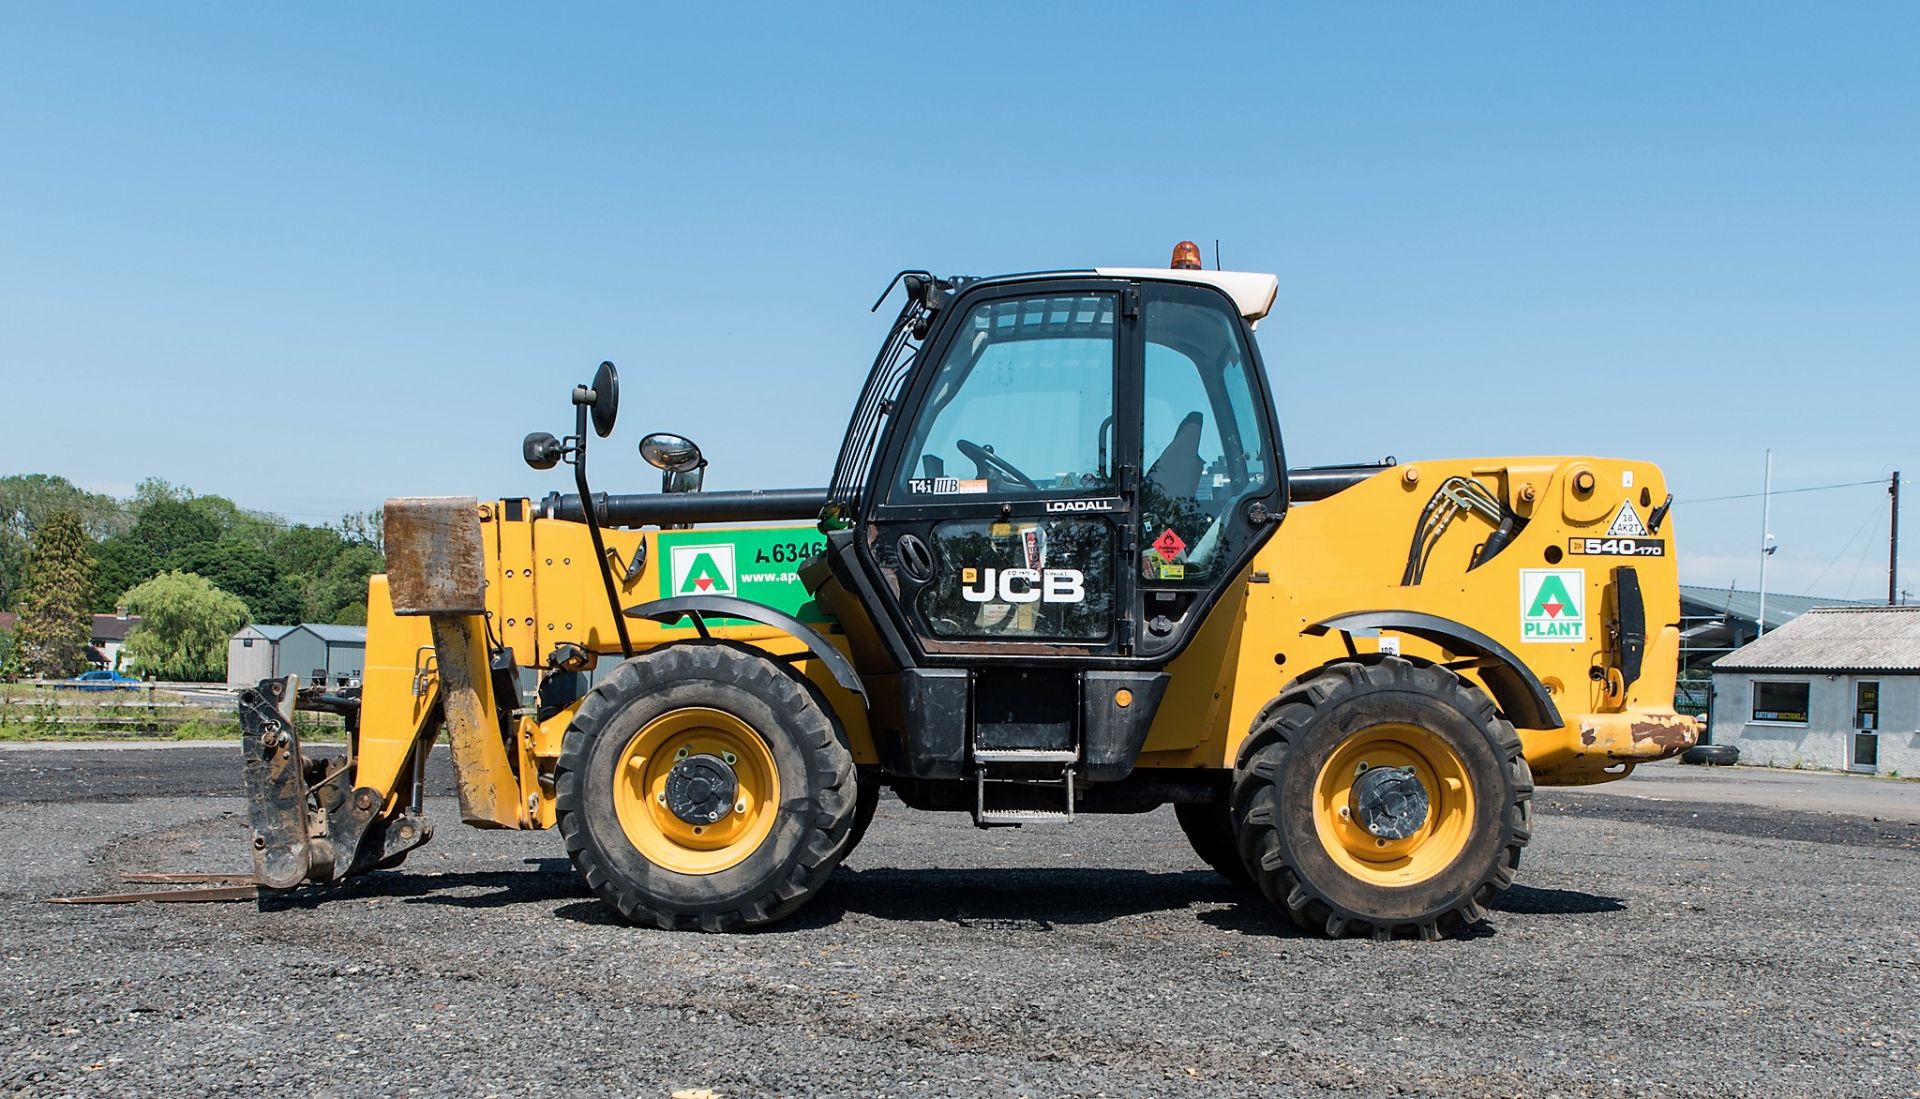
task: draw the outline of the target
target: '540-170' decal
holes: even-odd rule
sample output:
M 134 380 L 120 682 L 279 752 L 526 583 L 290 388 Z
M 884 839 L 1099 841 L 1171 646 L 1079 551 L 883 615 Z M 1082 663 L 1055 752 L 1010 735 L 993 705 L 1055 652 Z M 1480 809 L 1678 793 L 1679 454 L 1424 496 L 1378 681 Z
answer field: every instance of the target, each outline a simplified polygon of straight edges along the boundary
M 1664 539 L 1623 537 L 1569 538 L 1568 552 L 1573 555 L 1641 556 L 1655 557 L 1666 556 Z

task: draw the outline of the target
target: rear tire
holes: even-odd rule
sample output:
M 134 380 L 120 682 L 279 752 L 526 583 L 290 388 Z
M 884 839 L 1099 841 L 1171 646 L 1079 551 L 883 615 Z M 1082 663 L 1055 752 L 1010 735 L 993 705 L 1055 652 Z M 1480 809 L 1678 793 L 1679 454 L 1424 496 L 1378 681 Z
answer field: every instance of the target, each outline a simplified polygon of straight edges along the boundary
M 831 711 L 807 681 L 755 649 L 729 642 L 690 641 L 663 646 L 621 663 L 590 692 L 565 735 L 556 772 L 558 826 L 574 866 L 598 896 L 623 918 L 638 925 L 717 932 L 770 924 L 794 912 L 818 891 L 845 852 L 856 809 L 854 763 Z M 704 794 L 717 773 L 732 775 L 737 789 L 725 795 L 719 819 L 687 821 L 668 805 L 665 782 L 687 761 L 705 761 L 706 770 L 675 777 L 681 791 L 696 781 Z
M 1724 766 L 1737 765 L 1739 758 L 1739 748 L 1735 745 L 1703 744 L 1694 746 L 1682 753 L 1680 760 L 1683 764 Z
M 1489 698 L 1448 670 L 1389 657 L 1374 663 L 1341 663 L 1285 692 L 1268 707 L 1242 750 L 1230 804 L 1241 856 L 1264 895 L 1305 930 L 1331 936 L 1446 938 L 1482 921 L 1493 898 L 1511 884 L 1521 851 L 1530 838 L 1531 777 L 1518 736 Z M 1381 766 L 1416 777 L 1427 802 L 1417 827 L 1395 839 L 1361 826 L 1360 775 Z
M 876 813 L 881 791 L 879 778 L 871 776 L 861 776 L 857 782 L 855 812 L 840 857 L 841 862 L 850 857 L 865 835 Z
M 1175 805 L 1176 818 L 1196 855 L 1235 886 L 1252 887 L 1255 880 L 1239 855 L 1234 826 L 1225 800 L 1209 802 L 1179 803 Z

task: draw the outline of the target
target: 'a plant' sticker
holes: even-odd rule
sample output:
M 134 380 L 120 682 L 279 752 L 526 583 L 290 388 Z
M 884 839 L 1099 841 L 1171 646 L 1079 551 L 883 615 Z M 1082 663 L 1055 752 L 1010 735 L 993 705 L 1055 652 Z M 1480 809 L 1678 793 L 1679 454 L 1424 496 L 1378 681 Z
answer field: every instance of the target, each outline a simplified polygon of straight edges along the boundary
M 1522 569 L 1521 574 L 1521 641 L 1526 642 L 1583 642 L 1586 638 L 1586 587 L 1584 570 Z

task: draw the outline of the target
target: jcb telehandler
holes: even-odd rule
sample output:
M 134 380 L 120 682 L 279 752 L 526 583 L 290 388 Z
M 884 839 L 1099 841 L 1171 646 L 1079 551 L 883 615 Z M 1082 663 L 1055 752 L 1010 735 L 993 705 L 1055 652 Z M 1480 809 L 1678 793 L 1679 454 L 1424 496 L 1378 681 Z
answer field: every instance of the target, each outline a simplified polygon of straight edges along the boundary
M 420 796 L 429 747 L 450 742 L 462 818 L 477 827 L 559 828 L 575 867 L 607 905 L 637 924 L 719 931 L 769 924 L 801 908 L 859 841 L 884 787 L 913 809 L 967 811 L 981 828 L 1173 807 L 1198 856 L 1316 933 L 1438 937 L 1483 920 L 1529 842 L 1534 784 L 1602 783 L 1694 744 L 1694 721 L 1673 711 L 1678 609 L 1669 495 L 1660 470 L 1645 462 L 1581 457 L 1487 458 L 1288 470 L 1254 328 L 1276 299 L 1274 276 L 1204 269 L 1184 242 L 1169 269 L 1099 269 L 976 279 L 901 272 L 906 299 L 859 395 L 830 484 L 818 489 L 701 493 L 706 461 L 686 438 L 656 433 L 640 444 L 666 482 L 660 494 L 596 495 L 586 481 L 587 442 L 613 430 L 619 385 L 611 363 L 573 393 L 573 434 L 527 436 L 523 455 L 536 469 L 571 463 L 577 493 L 529 499 L 399 498 L 386 504 L 387 574 L 371 581 L 365 676 L 358 690 L 272 679 L 243 694 L 244 751 L 259 884 L 280 890 L 393 866 L 430 835 Z M 343 763 L 302 757 L 292 717 L 300 707 L 344 713 L 350 741 Z

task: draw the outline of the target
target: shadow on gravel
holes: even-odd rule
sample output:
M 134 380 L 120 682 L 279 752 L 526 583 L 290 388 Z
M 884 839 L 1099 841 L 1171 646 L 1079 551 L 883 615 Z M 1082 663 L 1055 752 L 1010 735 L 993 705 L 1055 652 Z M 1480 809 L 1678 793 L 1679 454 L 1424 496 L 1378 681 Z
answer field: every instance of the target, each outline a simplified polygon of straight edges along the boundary
M 1596 914 L 1626 911 L 1626 904 L 1619 898 L 1592 894 L 1579 891 L 1514 885 L 1495 899 L 1490 907 L 1496 910 L 1514 914 L 1537 915 L 1562 914 Z
M 277 909 L 314 909 L 333 901 L 391 899 L 410 904 L 421 904 L 470 909 L 498 908 L 520 904 L 540 904 L 590 895 L 589 891 L 565 860 L 527 860 L 540 863 L 559 862 L 559 867 L 511 871 L 416 873 L 400 870 L 376 873 L 324 888 L 305 888 L 288 893 L 263 894 L 262 906 Z
M 770 935 L 811 931 L 840 923 L 850 915 L 905 922 L 948 923 L 972 929 L 1048 932 L 1060 926 L 1089 925 L 1142 914 L 1177 913 L 1197 903 L 1244 902 L 1247 895 L 1224 883 L 1214 872 L 1199 870 L 1158 873 L 1121 869 L 1031 869 L 978 870 L 904 869 L 839 870 L 816 898 L 791 918 L 756 933 Z M 557 916 L 592 925 L 618 922 L 598 901 L 588 901 L 555 909 Z M 1268 911 L 1263 919 L 1249 917 L 1246 928 L 1263 933 L 1281 929 Z M 502 901 L 545 899 L 528 889 Z M 578 886 L 549 896 L 580 896 L 586 888 Z M 1236 908 L 1251 911 L 1257 906 L 1241 903 Z M 482 903 L 486 898 L 468 898 L 465 903 Z

